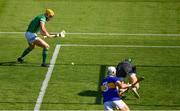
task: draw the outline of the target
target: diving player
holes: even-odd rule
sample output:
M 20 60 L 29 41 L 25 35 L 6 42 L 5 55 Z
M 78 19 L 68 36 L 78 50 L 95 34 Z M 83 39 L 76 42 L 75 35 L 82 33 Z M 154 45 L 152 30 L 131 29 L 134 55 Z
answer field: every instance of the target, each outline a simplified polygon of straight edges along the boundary
M 32 51 L 35 47 L 36 46 L 43 48 L 42 55 L 42 62 L 41 66 L 43 67 L 47 67 L 50 65 L 46 64 L 46 60 L 48 52 L 49 47 L 48 43 L 47 43 L 42 39 L 37 36 L 37 34 L 40 30 L 41 35 L 44 35 L 42 36 L 50 38 L 57 37 L 59 36 L 59 34 L 51 35 L 47 32 L 45 25 L 45 23 L 49 21 L 54 17 L 54 13 L 53 10 L 49 9 L 46 9 L 45 13 L 37 16 L 31 21 L 26 31 L 25 36 L 27 40 L 29 47 L 28 45 L 28 49 L 27 47 L 22 54 L 17 60 L 22 63 L 24 61 L 24 57 Z
M 124 77 L 125 78 L 127 77 L 129 81 L 130 84 L 134 84 L 137 80 L 136 71 L 136 66 L 132 64 L 132 60 L 130 59 L 125 59 L 125 60 L 119 63 L 116 68 L 117 72 L 116 75 L 119 79 L 120 77 L 120 81 L 124 81 Z M 136 87 L 131 88 L 132 92 L 134 93 L 137 98 L 138 98 L 140 97 L 138 91 L 137 91 L 139 88 L 139 83 L 138 83 L 134 86 Z M 121 94 L 122 94 L 128 89 L 121 89 L 123 90 L 119 89 L 121 90 Z
M 123 88 L 121 89 L 132 87 L 134 87 L 130 84 L 125 84 L 122 82 L 118 80 L 120 79 L 116 77 L 116 68 L 111 66 L 112 67 L 108 67 L 108 73 L 107 71 L 108 76 L 105 78 L 103 80 L 101 84 L 101 89 L 103 97 L 104 106 L 104 110 L 107 111 L 113 111 L 113 109 L 117 109 L 121 111 L 129 111 L 129 108 L 123 101 L 119 95 L 119 91 L 118 88 Z

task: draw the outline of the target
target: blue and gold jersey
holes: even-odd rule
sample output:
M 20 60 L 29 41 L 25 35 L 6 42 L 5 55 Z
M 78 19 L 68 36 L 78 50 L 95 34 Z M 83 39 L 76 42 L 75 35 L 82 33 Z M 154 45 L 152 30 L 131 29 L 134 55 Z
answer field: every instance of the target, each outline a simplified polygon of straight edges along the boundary
M 108 76 L 104 79 L 103 80 L 101 84 L 101 89 L 103 97 L 103 102 L 109 101 L 120 100 L 119 94 L 118 93 L 118 89 L 117 89 L 115 84 L 118 80 L 119 82 L 119 78 L 112 76 Z

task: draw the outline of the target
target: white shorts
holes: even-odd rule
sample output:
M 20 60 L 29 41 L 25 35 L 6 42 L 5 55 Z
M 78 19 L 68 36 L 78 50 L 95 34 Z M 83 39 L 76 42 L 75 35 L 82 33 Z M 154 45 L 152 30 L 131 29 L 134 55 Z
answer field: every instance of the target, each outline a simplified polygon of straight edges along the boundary
M 31 32 L 27 32 L 26 31 L 25 36 L 29 44 L 30 43 L 31 44 L 33 42 L 37 39 L 37 34 Z
M 121 100 L 117 100 L 115 101 L 108 101 L 104 103 L 104 111 L 114 111 L 112 110 L 117 108 L 118 109 L 125 109 L 123 108 L 128 106 Z

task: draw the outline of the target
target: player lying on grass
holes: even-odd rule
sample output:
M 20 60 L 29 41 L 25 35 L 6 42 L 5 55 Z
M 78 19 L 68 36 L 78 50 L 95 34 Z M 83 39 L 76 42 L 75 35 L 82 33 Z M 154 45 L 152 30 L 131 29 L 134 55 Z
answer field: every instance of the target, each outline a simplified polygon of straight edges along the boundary
M 47 32 L 45 25 L 46 22 L 51 20 L 54 16 L 54 14 L 53 10 L 49 9 L 46 9 L 45 13 L 37 16 L 31 21 L 25 34 L 25 36 L 29 45 L 29 47 L 25 49 L 21 56 L 17 59 L 18 61 L 22 63 L 24 61 L 24 57 L 32 51 L 35 47 L 35 46 L 39 46 L 39 47 L 43 48 L 42 55 L 42 62 L 41 66 L 43 67 L 47 67 L 50 65 L 46 64 L 46 60 L 48 52 L 49 47 L 48 43 L 47 43 L 42 39 L 38 37 L 37 38 L 37 34 L 40 30 L 40 34 L 44 36 L 44 38 L 46 37 L 50 38 L 59 37 L 59 36 L 64 37 L 64 33 L 56 34 L 52 35 Z
M 124 78 L 127 77 L 129 81 L 130 84 L 133 84 L 138 80 L 136 74 L 136 66 L 132 64 L 132 60 L 130 59 L 125 59 L 125 60 L 119 63 L 116 68 L 117 71 L 116 76 L 121 80 L 119 81 L 124 81 Z M 139 88 L 139 83 L 137 83 L 136 82 L 135 87 L 131 88 L 132 91 L 137 98 L 138 98 L 140 97 L 138 91 L 137 91 Z M 120 89 L 121 92 L 119 93 L 123 95 L 125 91 L 126 91 L 130 88 L 126 89 Z
M 117 109 L 121 111 L 129 111 L 129 108 L 123 101 L 119 95 L 119 91 L 118 88 L 120 89 L 131 88 L 129 87 L 134 87 L 134 85 L 132 84 L 124 84 L 124 82 L 121 82 L 116 76 L 116 68 L 111 66 L 112 67 L 108 67 L 108 71 L 107 72 L 108 76 L 105 78 L 103 80 L 101 84 L 101 89 L 103 97 L 104 106 L 104 110 L 107 111 L 113 111 L 113 109 Z

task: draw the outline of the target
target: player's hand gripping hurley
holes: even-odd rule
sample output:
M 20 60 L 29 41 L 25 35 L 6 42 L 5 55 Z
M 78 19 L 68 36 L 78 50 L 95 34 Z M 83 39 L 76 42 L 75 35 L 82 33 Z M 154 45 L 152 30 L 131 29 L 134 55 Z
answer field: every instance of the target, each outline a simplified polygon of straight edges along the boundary
M 64 38 L 66 33 L 63 29 L 60 33 L 52 34 L 51 33 L 50 37 L 60 37 Z M 45 38 L 49 38 L 47 36 L 43 36 Z
M 132 84 L 132 88 L 133 87 L 138 83 L 144 80 L 144 77 L 140 77 L 136 82 Z

